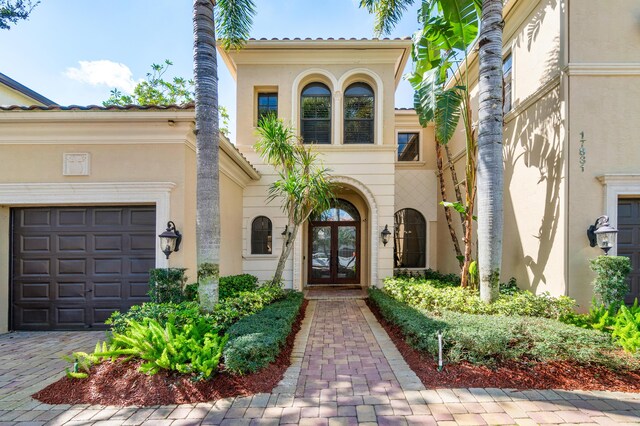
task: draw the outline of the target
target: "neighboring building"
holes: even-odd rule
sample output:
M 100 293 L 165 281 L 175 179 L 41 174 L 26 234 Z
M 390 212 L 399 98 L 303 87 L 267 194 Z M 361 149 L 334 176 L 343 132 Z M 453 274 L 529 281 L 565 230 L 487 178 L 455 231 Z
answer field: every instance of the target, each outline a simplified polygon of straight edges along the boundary
M 266 281 L 274 274 L 287 221 L 277 200 L 267 204 L 267 189 L 277 175 L 254 152 L 256 122 L 262 114 L 275 113 L 313 145 L 340 184 L 336 205 L 304 225 L 284 273 L 285 286 L 300 289 L 315 285 L 377 286 L 396 269 L 458 271 L 438 193 L 433 127 L 421 128 L 413 109 L 394 109 L 394 93 L 410 54 L 411 40 L 304 39 L 264 40 L 250 40 L 242 51 L 220 52 L 237 83 L 237 145 L 221 137 L 222 274 L 251 273 Z M 0 104 L 41 105 L 36 107 L 0 106 L 0 148 L 5 165 L 0 172 L 0 234 L 11 237 L 0 240 L 0 313 L 0 329 L 60 329 L 98 326 L 114 310 L 145 300 L 147 273 L 149 267 L 186 267 L 193 281 L 196 261 L 194 107 L 61 107 L 11 80 L 0 79 Z M 640 148 L 636 142 L 640 106 L 640 6 L 635 0 L 621 0 L 604 12 L 595 2 L 564 2 L 553 0 L 510 0 L 505 6 L 505 216 L 503 280 L 515 275 L 520 286 L 538 292 L 570 295 L 586 307 L 593 295 L 588 261 L 600 252 L 589 247 L 585 232 L 600 214 L 608 214 L 620 231 L 617 253 L 633 258 L 631 297 L 640 296 Z M 182 248 L 167 262 L 157 245 L 157 237 L 170 219 L 184 235 Z M 459 131 L 449 145 L 460 177 L 464 176 L 464 141 Z M 476 105 L 477 56 L 471 53 L 468 72 Z M 380 235 L 386 227 L 393 233 L 385 246 Z M 583 139 L 586 156 L 580 154 Z

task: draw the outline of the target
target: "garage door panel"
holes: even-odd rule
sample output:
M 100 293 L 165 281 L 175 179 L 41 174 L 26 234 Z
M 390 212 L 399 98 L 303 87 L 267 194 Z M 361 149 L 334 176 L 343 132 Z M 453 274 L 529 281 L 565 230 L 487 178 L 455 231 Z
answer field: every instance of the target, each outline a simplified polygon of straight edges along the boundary
M 83 227 L 87 225 L 86 209 L 82 208 L 83 209 L 57 209 L 57 223 L 58 227 L 77 227 L 81 226 Z
M 94 235 L 94 245 L 95 251 L 101 251 L 99 252 L 110 251 L 118 251 L 118 252 L 123 250 L 123 238 L 121 234 L 116 235 Z
M 63 252 L 87 252 L 87 235 L 59 235 L 57 239 L 57 247 L 58 251 Z
M 120 226 L 123 224 L 122 219 L 122 209 L 107 208 L 109 209 L 96 209 L 94 212 L 94 226 L 98 227 L 107 226 Z
M 104 321 L 116 310 L 126 310 L 131 306 L 148 300 L 148 270 L 155 267 L 156 236 L 155 225 L 155 208 L 148 206 L 111 206 L 107 207 L 76 207 L 20 208 L 12 209 L 12 329 L 32 330 L 105 328 Z
M 50 250 L 51 244 L 51 238 L 46 235 L 42 236 L 22 236 L 20 243 L 20 251 L 23 253 L 48 253 Z
M 630 258 L 632 270 L 629 276 L 629 292 L 625 300 L 626 303 L 633 303 L 635 298 L 640 298 L 640 199 L 618 199 L 618 228 L 619 228 L 617 249 L 618 255 Z

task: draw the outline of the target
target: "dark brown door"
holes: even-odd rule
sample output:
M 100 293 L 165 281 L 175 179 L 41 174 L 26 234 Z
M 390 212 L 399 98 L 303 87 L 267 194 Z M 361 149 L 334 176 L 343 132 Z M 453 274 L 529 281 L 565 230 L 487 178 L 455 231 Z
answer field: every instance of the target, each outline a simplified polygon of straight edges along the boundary
M 309 271 L 308 284 L 360 284 L 360 229 L 359 222 L 344 222 L 311 222 L 309 230 Z
M 630 291 L 627 295 L 625 302 L 629 304 L 633 302 L 635 298 L 640 299 L 640 199 L 619 199 L 618 204 L 618 232 L 617 253 L 621 256 L 626 256 L 630 258 L 632 269 L 629 279 Z
M 155 206 L 106 206 L 93 207 L 12 208 L 12 328 L 16 330 L 60 330 L 94 328 L 105 328 L 104 322 L 115 310 L 126 311 L 133 305 L 148 300 L 148 271 L 155 266 Z

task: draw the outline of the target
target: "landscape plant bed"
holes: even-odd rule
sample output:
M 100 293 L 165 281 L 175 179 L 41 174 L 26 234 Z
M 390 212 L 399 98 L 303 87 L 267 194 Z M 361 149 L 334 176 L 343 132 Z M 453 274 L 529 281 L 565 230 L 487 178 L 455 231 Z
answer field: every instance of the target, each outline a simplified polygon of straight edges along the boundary
M 437 363 L 430 354 L 421 352 L 408 345 L 399 327 L 386 321 L 375 304 L 367 298 L 367 304 L 380 323 L 387 332 L 407 363 L 427 388 L 495 388 L 540 389 L 589 390 L 601 390 L 631 392 L 640 392 L 640 371 L 614 371 L 605 367 L 581 365 L 570 361 L 539 362 L 513 361 L 500 362 L 492 368 L 467 362 L 445 365 L 443 371 L 438 371 Z
M 193 381 L 190 377 L 172 372 L 162 371 L 154 375 L 147 375 L 137 371 L 141 361 L 117 362 L 106 362 L 92 367 L 88 379 L 72 379 L 65 377 L 50 385 L 32 396 L 39 401 L 50 404 L 90 404 L 128 406 L 143 406 L 209 402 L 228 397 L 251 395 L 257 393 L 269 393 L 280 381 L 289 365 L 295 337 L 301 326 L 308 302 L 304 300 L 285 343 L 276 360 L 258 372 L 242 376 L 230 374 L 224 370 L 224 366 L 221 362 L 218 371 L 209 380 Z

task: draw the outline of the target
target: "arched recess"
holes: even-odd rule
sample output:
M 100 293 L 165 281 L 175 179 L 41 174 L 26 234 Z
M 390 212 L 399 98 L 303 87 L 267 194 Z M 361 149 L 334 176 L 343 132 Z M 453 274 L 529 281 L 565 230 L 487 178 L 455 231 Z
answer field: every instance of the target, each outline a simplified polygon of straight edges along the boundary
M 336 99 L 340 97 L 336 92 L 338 86 L 338 82 L 334 75 L 325 69 L 317 68 L 312 68 L 304 71 L 297 75 L 292 84 L 292 121 L 294 124 L 296 135 L 300 136 L 300 95 L 303 88 L 308 84 L 314 82 L 320 82 L 326 85 L 330 90 L 333 101 L 332 108 L 333 112 L 332 117 L 332 130 L 331 134 L 332 144 L 337 143 L 336 134 L 337 125 L 335 119 Z
M 363 68 L 355 68 L 344 73 L 337 82 L 337 93 L 341 93 L 340 94 L 339 115 L 334 114 L 340 124 L 339 126 L 335 126 L 341 135 L 343 131 L 342 118 L 344 114 L 343 108 L 342 95 L 347 87 L 353 83 L 358 82 L 364 82 L 371 86 L 374 92 L 375 100 L 375 116 L 374 120 L 375 132 L 375 137 L 374 144 L 379 145 L 383 144 L 383 101 L 384 87 L 383 82 L 379 75 L 369 69 Z
M 332 181 L 354 190 L 366 203 L 369 209 L 370 219 L 369 235 L 368 236 L 370 243 L 370 252 L 369 285 L 374 286 L 378 283 L 378 247 L 380 243 L 380 238 L 378 226 L 378 208 L 375 198 L 372 193 L 366 186 L 356 179 L 346 176 L 332 176 Z M 293 286 L 301 289 L 303 281 L 303 245 L 302 238 L 296 238 L 294 250 L 293 277 Z M 361 232 L 367 232 L 364 228 Z

